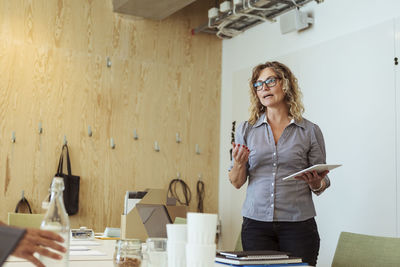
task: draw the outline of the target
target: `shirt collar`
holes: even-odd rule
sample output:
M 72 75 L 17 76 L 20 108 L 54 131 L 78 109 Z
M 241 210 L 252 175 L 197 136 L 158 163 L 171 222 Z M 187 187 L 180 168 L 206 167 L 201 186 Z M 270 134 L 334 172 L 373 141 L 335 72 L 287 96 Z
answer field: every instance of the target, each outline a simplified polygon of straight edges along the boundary
M 264 112 L 258 119 L 254 125 L 254 127 L 258 127 L 262 125 L 263 124 L 268 124 L 267 120 L 266 115 Z M 305 128 L 305 124 L 304 119 L 301 121 L 297 121 L 293 119 L 292 118 L 289 124 L 294 124 L 302 128 Z
M 263 113 L 258 119 L 254 125 L 254 127 L 258 127 L 265 123 L 268 124 L 268 122 L 267 122 L 265 113 Z
M 306 128 L 305 121 L 304 117 L 301 121 L 297 121 L 293 119 L 292 118 L 291 123 L 293 123 L 298 126 L 304 129 Z

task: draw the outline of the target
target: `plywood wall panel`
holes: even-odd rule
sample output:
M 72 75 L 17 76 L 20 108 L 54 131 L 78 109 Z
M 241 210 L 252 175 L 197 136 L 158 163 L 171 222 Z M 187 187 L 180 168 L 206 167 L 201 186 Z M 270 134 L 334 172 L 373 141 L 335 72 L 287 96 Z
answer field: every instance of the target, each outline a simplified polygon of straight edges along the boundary
M 146 188 L 167 188 L 170 180 L 176 178 L 178 171 L 192 191 L 191 211 L 196 209 L 195 193 L 198 174 L 202 174 L 206 187 L 205 210 L 209 212 L 217 212 L 220 84 L 221 41 L 210 35 L 191 35 L 189 30 L 205 22 L 208 6 L 203 1 L 199 1 L 163 21 L 153 21 L 112 12 L 111 1 L 77 0 L 20 0 L 12 1 L 0 0 L 0 148 L 0 220 L 6 220 L 6 213 L 13 210 L 23 189 L 35 212 L 41 212 L 41 201 L 46 198 L 50 181 L 55 172 L 62 143 L 65 135 L 68 141 L 74 174 L 81 175 L 80 211 L 78 215 L 70 217 L 72 228 L 84 225 L 101 232 L 105 226 L 119 227 L 120 217 L 123 207 L 123 195 L 126 190 L 142 190 Z M 16 132 L 16 143 L 10 143 L 12 131 Z M 159 142 L 160 152 L 154 151 L 154 141 Z M 115 149 L 110 148 L 110 138 L 115 139 Z M 138 141 L 132 138 L 135 128 L 139 137 Z M 197 143 L 201 152 L 198 156 L 194 150 Z M 176 132 L 183 142 L 175 143 Z M 43 127 L 43 132 L 38 134 L 39 121 Z M 106 67 L 107 57 L 111 60 L 112 66 Z M 92 130 L 92 137 L 88 136 L 88 125 Z

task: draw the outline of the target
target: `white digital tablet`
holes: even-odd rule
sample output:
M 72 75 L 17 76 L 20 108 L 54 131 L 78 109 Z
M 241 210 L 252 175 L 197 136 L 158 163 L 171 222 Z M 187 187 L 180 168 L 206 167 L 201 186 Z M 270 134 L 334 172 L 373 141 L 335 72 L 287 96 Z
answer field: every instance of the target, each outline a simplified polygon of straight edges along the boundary
M 319 164 L 312 166 L 290 175 L 286 177 L 282 178 L 282 180 L 295 180 L 295 177 L 300 175 L 305 172 L 310 172 L 315 170 L 315 171 L 319 173 L 324 171 L 329 170 L 329 171 L 341 166 L 343 165 L 339 164 L 333 165 L 331 164 Z

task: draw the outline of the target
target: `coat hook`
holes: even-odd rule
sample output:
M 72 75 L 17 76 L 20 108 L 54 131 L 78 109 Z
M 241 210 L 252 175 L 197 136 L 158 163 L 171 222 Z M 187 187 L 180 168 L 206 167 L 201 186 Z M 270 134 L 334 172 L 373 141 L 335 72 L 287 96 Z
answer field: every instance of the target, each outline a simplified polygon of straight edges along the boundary
M 68 142 L 67 139 L 66 135 L 64 135 L 63 145 L 67 145 Z
M 157 141 L 155 141 L 154 145 L 154 149 L 157 153 L 158 151 L 159 153 L 160 149 L 159 145 Z
M 110 57 L 107 57 L 107 62 L 106 60 L 107 63 L 106 64 L 109 69 L 112 65 L 112 63 Z
M 113 149 L 115 149 L 115 145 L 114 140 L 113 138 L 110 138 L 110 147 Z
M 181 178 L 180 172 L 177 172 L 177 179 L 180 180 Z
M 88 136 L 91 137 L 92 137 L 92 130 L 90 124 L 88 127 Z
M 200 154 L 200 149 L 198 144 L 195 145 L 195 150 L 196 154 Z
M 181 143 L 181 139 L 179 133 L 176 133 L 176 143 Z
M 16 142 L 16 138 L 15 131 L 12 131 L 12 133 L 11 142 L 14 143 Z
M 202 181 L 202 174 L 200 172 L 198 175 L 198 180 L 201 181 Z
M 38 133 L 41 134 L 43 133 L 42 122 L 39 122 L 38 129 Z
M 134 129 L 133 136 L 134 140 L 138 140 L 138 136 L 137 131 L 138 130 Z

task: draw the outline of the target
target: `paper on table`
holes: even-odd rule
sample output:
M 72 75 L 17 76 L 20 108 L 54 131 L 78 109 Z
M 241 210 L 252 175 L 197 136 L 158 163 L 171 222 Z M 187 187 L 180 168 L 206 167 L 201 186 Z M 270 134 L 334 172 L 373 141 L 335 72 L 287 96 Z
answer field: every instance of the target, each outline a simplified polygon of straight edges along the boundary
M 95 250 L 89 250 L 87 251 L 70 251 L 69 255 L 72 256 L 105 256 L 108 254 Z
M 124 214 L 128 214 L 136 205 L 138 203 L 142 200 L 140 199 L 129 199 L 127 203 L 129 204 L 127 204 L 126 213 Z
M 147 191 L 126 191 L 125 197 L 124 212 L 125 215 L 129 213 L 135 206 L 136 204 L 140 202 L 147 193 Z
M 71 248 L 70 246 L 70 251 L 86 251 L 91 249 L 85 246 L 72 246 Z
M 70 246 L 100 246 L 101 244 L 99 242 L 83 240 L 71 240 L 70 242 Z
M 100 236 L 95 236 L 96 239 L 105 240 L 118 240 L 121 238 L 119 237 L 114 237 Z

